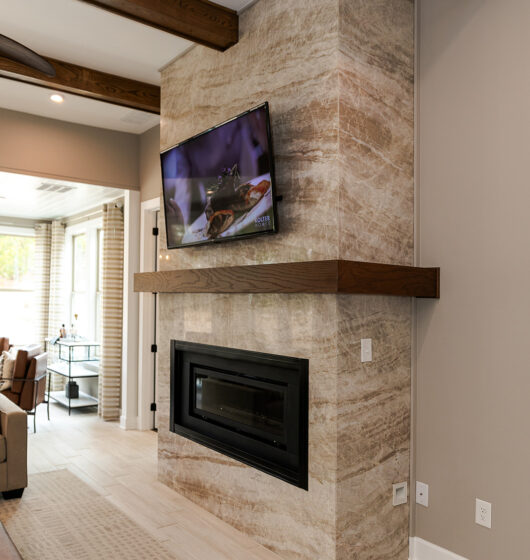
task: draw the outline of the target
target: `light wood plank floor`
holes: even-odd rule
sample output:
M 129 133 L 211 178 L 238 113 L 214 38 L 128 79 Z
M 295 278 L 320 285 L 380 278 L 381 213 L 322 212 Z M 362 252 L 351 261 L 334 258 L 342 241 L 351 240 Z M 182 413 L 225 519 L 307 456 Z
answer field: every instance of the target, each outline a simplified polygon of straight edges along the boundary
M 281 560 L 275 554 L 159 482 L 157 478 L 157 442 L 155 432 L 125 431 L 120 429 L 117 423 L 102 422 L 96 414 L 85 411 L 74 411 L 69 418 L 63 406 L 50 405 L 51 422 L 46 421 L 45 406 L 40 405 L 37 417 L 37 433 L 33 434 L 31 418 L 28 439 L 28 469 L 30 474 L 66 468 L 82 479 L 160 541 L 165 542 L 179 560 Z

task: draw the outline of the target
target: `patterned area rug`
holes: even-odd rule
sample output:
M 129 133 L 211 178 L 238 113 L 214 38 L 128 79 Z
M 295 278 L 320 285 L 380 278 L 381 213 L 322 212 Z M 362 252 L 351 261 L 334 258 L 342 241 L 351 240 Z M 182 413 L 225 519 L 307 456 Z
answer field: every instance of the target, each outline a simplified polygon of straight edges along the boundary
M 61 470 L 30 475 L 29 485 L 21 499 L 4 501 L 0 497 L 0 518 L 24 560 L 175 560 L 174 556 L 163 545 L 104 498 L 68 470 Z

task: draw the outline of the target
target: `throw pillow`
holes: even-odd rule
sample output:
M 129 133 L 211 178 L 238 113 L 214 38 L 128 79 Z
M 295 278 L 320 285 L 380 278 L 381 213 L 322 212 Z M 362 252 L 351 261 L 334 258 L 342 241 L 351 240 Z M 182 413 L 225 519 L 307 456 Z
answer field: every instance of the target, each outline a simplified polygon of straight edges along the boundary
M 2 354 L 3 362 L 3 366 L 2 375 L 0 381 L 0 392 L 11 388 L 12 384 L 12 380 L 14 373 L 15 360 L 16 356 L 7 351 L 3 351 Z

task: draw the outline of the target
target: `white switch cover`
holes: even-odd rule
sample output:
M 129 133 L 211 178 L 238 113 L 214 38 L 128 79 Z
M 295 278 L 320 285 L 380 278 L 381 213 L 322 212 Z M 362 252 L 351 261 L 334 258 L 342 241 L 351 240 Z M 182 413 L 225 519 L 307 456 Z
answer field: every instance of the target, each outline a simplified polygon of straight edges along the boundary
M 371 362 L 372 360 L 372 339 L 368 338 L 369 339 L 361 339 L 361 362 Z
M 416 503 L 421 505 L 425 507 L 428 507 L 429 492 L 429 488 L 427 484 L 416 481 Z
M 406 504 L 408 499 L 408 487 L 407 482 L 402 482 L 400 483 L 393 484 L 393 506 L 397 506 L 399 505 Z
M 481 500 L 477 498 L 476 503 L 475 522 L 480 525 L 491 529 L 491 516 L 492 504 L 488 502 Z

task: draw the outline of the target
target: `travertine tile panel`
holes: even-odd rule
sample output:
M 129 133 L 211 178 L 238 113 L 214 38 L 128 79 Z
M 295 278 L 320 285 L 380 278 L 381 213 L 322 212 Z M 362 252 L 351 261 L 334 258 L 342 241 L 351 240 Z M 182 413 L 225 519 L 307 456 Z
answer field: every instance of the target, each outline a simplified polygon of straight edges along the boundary
M 160 330 L 165 334 L 159 348 L 159 474 L 161 480 L 243 531 L 287 560 L 335 559 L 335 492 L 337 461 L 337 316 L 336 295 L 215 295 L 201 294 L 177 295 L 161 294 L 160 299 Z M 169 432 L 169 339 L 174 339 L 309 358 L 309 491 L 300 489 L 193 442 Z M 195 317 L 205 318 L 199 327 Z
M 162 72 L 161 145 L 166 148 L 265 101 L 270 103 L 278 194 L 284 195 L 278 211 L 280 234 L 225 244 L 222 250 L 209 246 L 169 252 L 168 259 L 162 259 L 162 269 L 220 266 L 338 258 L 338 244 L 338 104 L 338 4 L 336 0 L 262 0 L 240 16 L 241 34 L 239 43 L 222 54 L 202 47 L 194 48 Z
M 337 544 L 337 559 L 348 558 L 382 560 L 408 560 L 408 505 L 392 507 L 392 484 L 409 480 L 410 420 L 411 303 L 408 298 L 371 296 L 342 296 L 338 297 L 339 342 L 338 399 Z M 373 342 L 373 362 L 360 363 L 360 338 L 371 338 Z
M 410 0 L 340 0 L 339 65 L 340 190 L 340 258 L 394 264 L 412 264 L 413 255 L 414 153 L 414 2 Z
M 403 560 L 407 559 L 408 506 L 391 507 L 391 483 L 408 479 L 410 406 L 410 300 L 406 298 L 318 295 L 281 295 L 163 294 L 160 298 L 160 394 L 159 475 L 161 480 L 278 553 L 285 560 Z M 411 265 L 413 250 L 413 0 L 261 0 L 241 15 L 241 41 L 223 54 L 196 47 L 162 71 L 162 149 L 266 100 L 270 101 L 278 191 L 285 198 L 279 205 L 280 234 L 219 245 L 166 251 L 162 234 L 161 269 L 189 268 L 339 258 Z M 169 432 L 169 344 L 170 338 L 307 358 L 310 362 L 309 489 L 308 493 Z M 360 365 L 360 338 L 374 339 L 374 362 Z

